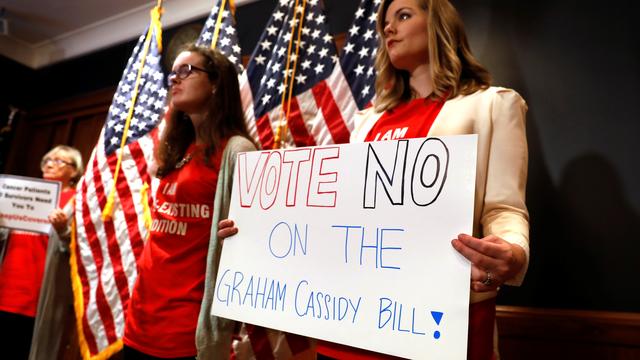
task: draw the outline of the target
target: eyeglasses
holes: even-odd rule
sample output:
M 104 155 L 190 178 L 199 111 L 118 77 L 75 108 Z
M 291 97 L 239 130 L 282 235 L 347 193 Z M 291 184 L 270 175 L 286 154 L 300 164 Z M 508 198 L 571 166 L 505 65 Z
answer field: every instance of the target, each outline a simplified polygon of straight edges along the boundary
M 190 64 L 181 64 L 177 69 L 172 71 L 168 75 L 167 80 L 167 84 L 170 88 L 173 84 L 173 79 L 177 77 L 178 79 L 183 80 L 189 76 L 195 71 L 200 71 L 209 74 L 209 71 L 195 66 Z
M 56 167 L 61 167 L 65 165 L 73 166 L 75 167 L 73 163 L 65 161 L 61 159 L 44 158 L 41 162 L 41 169 L 43 169 L 48 165 L 50 164 Z

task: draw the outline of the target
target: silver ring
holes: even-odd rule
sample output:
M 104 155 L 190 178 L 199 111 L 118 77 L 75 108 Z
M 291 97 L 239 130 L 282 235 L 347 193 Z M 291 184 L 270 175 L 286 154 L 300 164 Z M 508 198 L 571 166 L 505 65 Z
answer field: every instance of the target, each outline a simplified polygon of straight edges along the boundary
M 491 286 L 493 282 L 493 277 L 491 273 L 492 272 L 486 271 L 486 277 L 482 283 L 483 285 L 487 286 Z

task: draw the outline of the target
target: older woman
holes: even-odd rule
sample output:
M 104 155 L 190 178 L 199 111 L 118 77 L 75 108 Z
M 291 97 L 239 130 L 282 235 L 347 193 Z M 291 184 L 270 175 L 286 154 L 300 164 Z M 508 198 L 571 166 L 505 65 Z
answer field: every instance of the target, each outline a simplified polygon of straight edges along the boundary
M 18 358 L 28 358 L 40 290 L 42 282 L 49 239 L 48 235 L 15 230 L 9 234 L 5 258 L 0 267 L 0 348 L 8 354 L 13 354 Z M 52 149 L 42 158 L 41 167 L 44 179 L 58 181 L 62 184 L 58 208 L 48 218 L 56 231 L 62 232 L 66 230 L 66 217 L 60 208 L 64 207 L 74 194 L 74 186 L 83 173 L 83 165 L 81 156 L 78 150 L 68 146 L 60 145 Z
M 217 219 L 223 209 L 228 207 L 228 197 L 222 198 L 231 182 L 229 178 L 236 152 L 256 149 L 248 136 L 241 104 L 237 75 L 232 63 L 218 52 L 205 47 L 190 46 L 178 55 L 169 76 L 172 112 L 157 151 L 159 184 L 152 213 L 153 224 L 138 265 L 138 275 L 128 307 L 124 335 L 124 359 L 183 358 L 193 359 L 196 354 L 196 330 L 205 288 L 205 278 L 208 267 L 207 258 L 215 263 L 216 252 L 211 253 L 210 235 L 212 219 Z M 227 346 L 226 355 L 231 350 Z

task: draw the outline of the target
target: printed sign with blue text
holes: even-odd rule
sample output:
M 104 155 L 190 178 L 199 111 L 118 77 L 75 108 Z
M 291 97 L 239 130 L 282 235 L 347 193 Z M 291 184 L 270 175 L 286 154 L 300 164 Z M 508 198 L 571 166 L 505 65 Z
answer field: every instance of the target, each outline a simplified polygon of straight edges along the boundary
M 236 222 L 240 233 L 225 240 L 216 282 L 212 314 L 227 318 L 402 357 L 418 359 L 466 359 L 470 272 L 470 264 L 450 244 L 459 233 L 472 233 L 477 139 L 475 135 L 454 136 L 251 152 L 238 154 L 229 217 Z
M 29 231 L 44 233 L 48 233 L 51 229 L 51 225 L 48 220 L 48 216 L 58 205 L 60 186 L 59 182 L 40 179 L 9 175 L 0 174 L 0 227 L 4 227 Z

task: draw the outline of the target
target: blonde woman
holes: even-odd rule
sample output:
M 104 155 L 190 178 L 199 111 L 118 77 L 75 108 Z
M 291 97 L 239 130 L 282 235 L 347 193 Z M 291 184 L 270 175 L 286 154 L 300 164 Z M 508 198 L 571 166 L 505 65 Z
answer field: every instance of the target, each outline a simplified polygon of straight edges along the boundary
M 526 103 L 514 90 L 491 86 L 490 74 L 471 53 L 460 16 L 448 0 L 382 0 L 377 17 L 377 29 L 381 39 L 376 58 L 377 79 L 375 105 L 357 115 L 350 142 L 376 141 L 449 135 L 478 134 L 478 149 L 473 234 L 459 234 L 452 242 L 452 246 L 471 262 L 469 335 L 468 358 L 482 360 L 494 359 L 495 298 L 500 285 L 520 285 L 528 268 L 529 250 L 529 222 L 525 199 L 528 154 L 525 130 Z M 325 342 L 318 342 L 319 359 L 388 359 L 390 356 Z M 225 238 L 238 232 L 231 219 L 220 221 L 218 237 Z
M 471 53 L 460 16 L 448 0 L 383 0 L 378 12 L 377 29 L 381 40 L 376 59 L 376 97 L 374 106 L 358 115 L 350 142 L 373 141 L 448 135 L 478 134 L 478 149 L 473 234 L 461 234 L 452 240 L 452 246 L 471 262 L 471 286 L 468 359 L 491 359 L 495 356 L 493 347 L 495 312 L 495 299 L 499 287 L 504 284 L 519 285 L 522 281 L 528 265 L 529 241 L 528 212 L 525 203 L 525 190 L 527 175 L 527 146 L 525 130 L 526 103 L 514 90 L 490 86 L 490 75 Z M 326 343 L 319 345 L 319 352 L 331 358 L 385 358 L 373 353 Z

